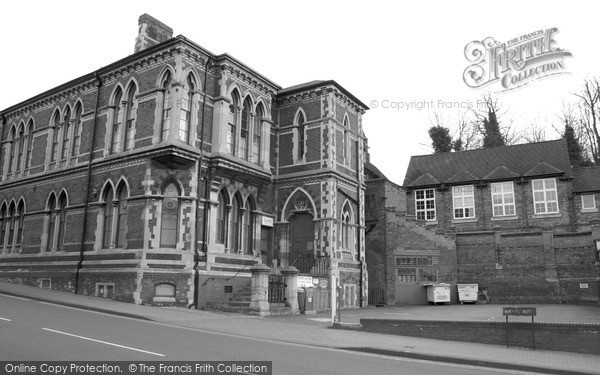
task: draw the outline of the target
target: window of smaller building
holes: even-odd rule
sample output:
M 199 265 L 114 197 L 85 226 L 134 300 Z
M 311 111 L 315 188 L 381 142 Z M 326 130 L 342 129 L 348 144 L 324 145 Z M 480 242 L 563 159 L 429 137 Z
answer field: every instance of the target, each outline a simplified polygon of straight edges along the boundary
M 491 186 L 493 213 L 493 217 L 515 215 L 514 191 L 513 182 L 502 182 L 498 183 L 492 183 Z
M 438 256 L 398 256 L 396 259 L 398 282 L 403 283 L 434 282 L 438 281 Z
M 595 201 L 595 197 L 594 194 L 584 194 L 581 196 L 582 202 L 582 209 L 585 210 L 592 210 L 596 209 Z
M 455 219 L 470 218 L 475 218 L 474 195 L 474 185 L 466 185 L 464 186 L 454 186 L 452 189 L 453 197 L 454 217 Z
M 415 191 L 415 195 L 416 215 L 418 220 L 424 220 L 431 221 L 436 220 L 435 197 L 435 193 L 434 189 L 423 189 Z
M 556 181 L 553 177 L 548 179 L 533 180 L 532 183 L 534 203 L 535 214 L 544 214 L 559 213 Z

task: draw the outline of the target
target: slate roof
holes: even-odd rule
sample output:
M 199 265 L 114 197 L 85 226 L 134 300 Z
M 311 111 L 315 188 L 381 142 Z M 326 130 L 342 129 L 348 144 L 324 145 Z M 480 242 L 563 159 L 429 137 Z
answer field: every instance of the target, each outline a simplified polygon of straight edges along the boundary
M 509 180 L 522 177 L 560 176 L 566 178 L 573 178 L 566 141 L 561 140 L 498 147 L 458 152 L 453 152 L 416 156 L 412 156 L 407 171 L 404 182 L 404 187 L 412 187 L 433 186 L 441 184 L 454 184 L 471 182 Z
M 365 171 L 368 177 L 368 179 L 379 179 L 384 178 L 382 179 L 387 179 L 387 178 L 375 165 L 368 161 L 367 160 L 364 164 Z
M 573 193 L 579 193 L 600 191 L 600 167 L 583 167 L 581 168 L 574 168 L 573 171 L 574 178 L 573 183 Z

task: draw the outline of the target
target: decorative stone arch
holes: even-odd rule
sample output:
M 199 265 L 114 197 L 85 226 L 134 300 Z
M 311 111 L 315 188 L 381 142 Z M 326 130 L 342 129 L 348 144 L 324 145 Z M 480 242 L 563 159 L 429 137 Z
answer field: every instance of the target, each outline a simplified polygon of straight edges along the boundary
M 289 217 L 296 212 L 302 212 L 306 211 L 312 215 L 315 220 L 317 217 L 317 210 L 314 201 L 311 196 L 306 190 L 301 187 L 297 187 L 296 189 L 292 191 L 286 200 L 283 207 L 281 217 L 281 221 L 284 222 L 288 221 Z M 305 206 L 300 202 L 297 203 L 292 201 L 302 197 L 304 196 L 308 204 Z
M 47 196 L 45 205 L 45 209 L 46 211 L 50 211 L 56 209 L 56 207 L 58 200 L 56 193 L 53 191 L 51 191 Z M 54 207 L 50 207 L 50 201 L 53 199 L 55 203 L 55 205 Z
M 115 189 L 115 185 L 109 177 L 103 184 L 101 190 L 100 188 L 100 193 L 99 202 L 106 203 L 106 197 L 108 186 L 114 193 Z
M 197 72 L 195 68 L 191 66 L 187 68 L 182 72 L 182 82 L 185 88 L 187 86 L 188 76 L 192 76 L 195 81 L 196 85 L 196 87 L 194 91 L 202 91 L 202 82 L 200 76 Z
M 121 176 L 114 185 L 114 188 L 115 192 L 119 191 L 121 187 L 121 186 L 125 186 L 125 187 L 127 194 L 127 198 L 129 198 L 131 193 L 130 194 L 131 190 L 128 180 L 125 176 Z
M 265 97 L 261 96 L 256 99 L 255 105 L 253 111 L 258 114 L 258 107 L 262 105 L 263 111 L 264 119 L 268 120 L 272 120 L 271 119 L 270 107 L 265 99 Z
M 299 125 L 299 124 L 298 120 L 300 116 L 298 115 L 302 114 L 304 121 L 305 124 L 308 121 L 307 118 L 306 114 L 303 108 L 301 107 L 299 107 L 296 111 L 294 115 L 293 121 L 293 125 Z
M 170 74 L 170 80 L 172 83 L 175 77 L 175 73 L 174 69 L 171 65 L 167 64 L 166 64 L 161 71 L 157 76 L 156 85 L 159 88 L 166 88 L 162 85 L 164 85 L 166 77 L 167 77 L 167 73 Z
M 230 104 L 233 100 L 233 93 L 237 91 L 237 95 L 240 102 L 241 104 L 243 101 L 244 96 L 242 95 L 243 91 L 240 87 L 236 82 L 232 82 L 227 89 L 227 98 L 230 102 Z

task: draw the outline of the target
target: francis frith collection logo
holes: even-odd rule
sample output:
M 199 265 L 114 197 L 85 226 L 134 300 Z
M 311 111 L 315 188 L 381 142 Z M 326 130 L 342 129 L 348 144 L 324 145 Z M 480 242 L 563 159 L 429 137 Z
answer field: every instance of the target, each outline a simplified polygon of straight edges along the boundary
M 463 74 L 464 81 L 469 87 L 478 88 L 497 83 L 501 86 L 501 92 L 521 87 L 538 79 L 554 75 L 567 73 L 565 69 L 564 58 L 572 55 L 569 51 L 559 48 L 554 37 L 558 31 L 557 27 L 548 29 L 541 29 L 512 39 L 502 43 L 491 37 L 486 38 L 481 41 L 473 41 L 466 45 L 464 53 L 467 60 L 472 64 L 466 68 Z

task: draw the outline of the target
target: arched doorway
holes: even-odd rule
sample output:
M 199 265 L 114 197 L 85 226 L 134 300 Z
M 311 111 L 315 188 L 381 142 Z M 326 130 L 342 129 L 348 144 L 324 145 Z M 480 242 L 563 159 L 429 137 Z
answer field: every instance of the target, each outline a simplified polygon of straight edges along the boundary
M 290 240 L 291 246 L 289 256 L 289 264 L 299 264 L 298 259 L 312 258 L 314 255 L 313 240 L 314 242 L 314 224 L 312 215 L 307 212 L 299 212 L 292 215 L 289 220 L 290 226 Z

